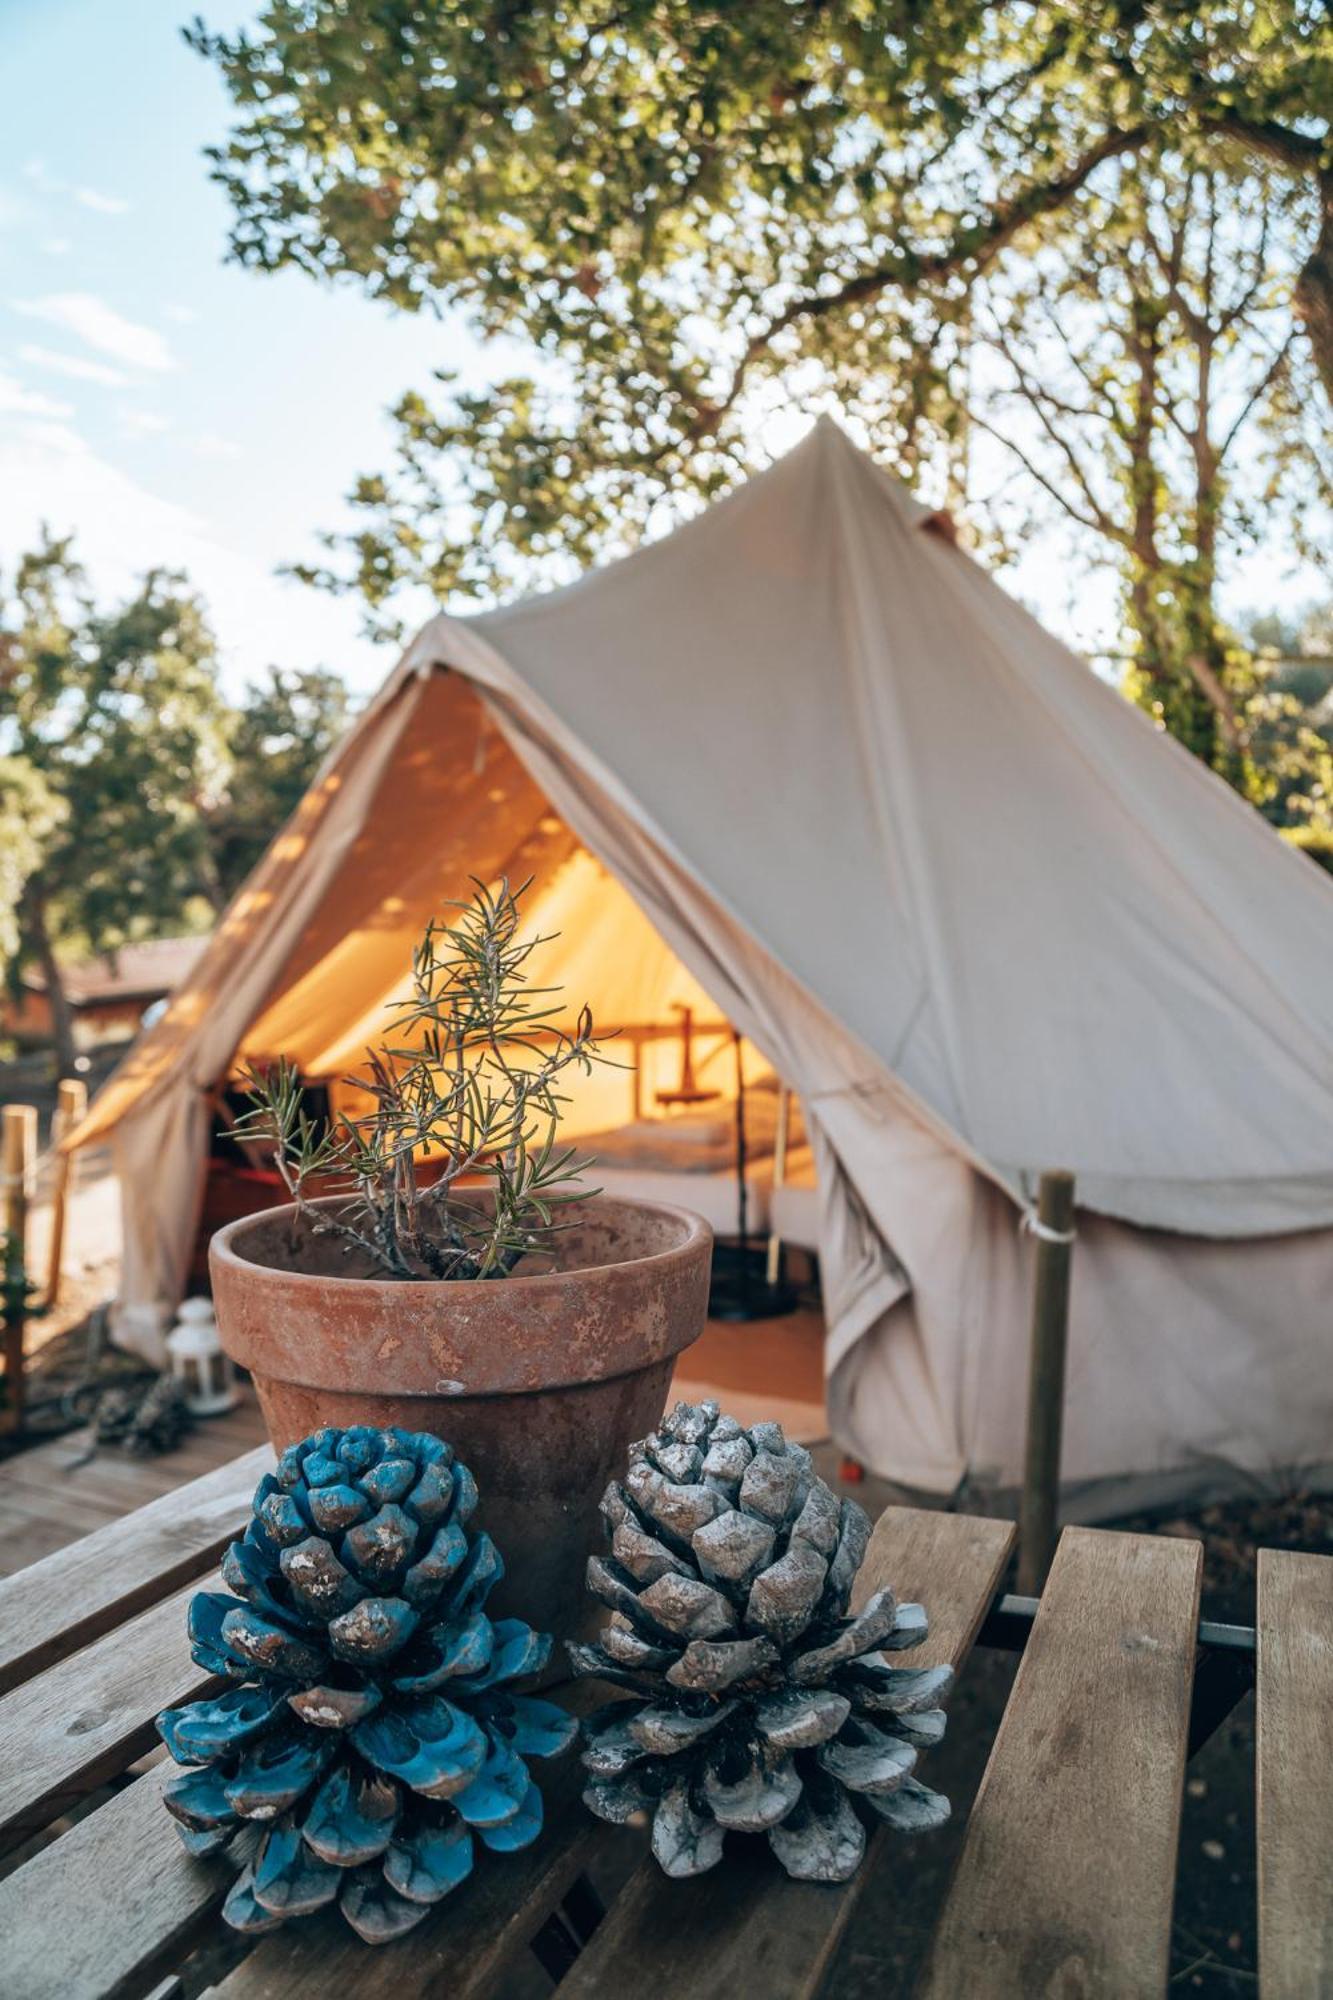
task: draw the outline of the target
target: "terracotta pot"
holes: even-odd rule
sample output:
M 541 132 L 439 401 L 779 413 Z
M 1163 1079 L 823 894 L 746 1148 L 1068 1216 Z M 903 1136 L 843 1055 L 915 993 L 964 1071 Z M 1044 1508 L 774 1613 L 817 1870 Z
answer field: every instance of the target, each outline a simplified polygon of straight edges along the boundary
M 623 1466 L 627 1445 L 653 1428 L 664 1407 L 676 1356 L 702 1332 L 706 1311 L 712 1232 L 701 1218 L 675 1207 L 596 1196 L 584 1202 L 534 1276 L 522 1265 L 508 1279 L 482 1282 L 406 1282 L 387 1279 L 349 1258 L 334 1238 L 315 1235 L 290 1206 L 231 1222 L 211 1239 L 209 1263 L 220 1336 L 227 1353 L 252 1374 L 270 1436 L 279 1450 L 321 1426 L 392 1425 L 434 1433 L 452 1444 L 477 1477 L 483 1501 L 477 1517 L 503 1550 L 508 1574 L 494 1600 L 497 1609 L 567 1637 L 588 1623 L 582 1565 L 600 1535 L 596 1508 L 607 1483 Z

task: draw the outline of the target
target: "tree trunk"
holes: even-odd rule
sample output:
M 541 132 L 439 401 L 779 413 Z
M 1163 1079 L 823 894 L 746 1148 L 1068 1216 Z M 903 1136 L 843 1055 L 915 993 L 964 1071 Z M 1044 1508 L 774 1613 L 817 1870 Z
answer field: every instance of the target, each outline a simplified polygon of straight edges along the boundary
M 75 1041 L 73 1013 L 50 936 L 45 897 L 39 883 L 30 878 L 24 893 L 23 908 L 23 927 L 44 981 L 50 1007 L 58 1073 L 61 1078 L 74 1076 L 77 1052 Z
M 1207 325 L 1196 330 L 1197 359 L 1196 410 L 1192 449 L 1195 478 L 1194 507 L 1194 560 L 1181 584 L 1187 665 L 1191 675 L 1200 741 L 1198 753 L 1232 785 L 1240 789 L 1245 735 L 1227 686 L 1227 649 L 1218 624 L 1216 607 L 1218 526 L 1223 502 L 1223 472 L 1212 434 L 1214 333 Z
M 1169 643 L 1159 601 L 1164 567 L 1158 548 L 1158 507 L 1157 474 L 1152 452 L 1157 407 L 1160 348 L 1160 311 L 1135 298 L 1127 340 L 1133 367 L 1133 419 L 1128 435 L 1131 556 L 1132 571 L 1129 598 L 1130 621 L 1136 641 L 1136 665 L 1145 682 L 1143 704 L 1151 710 L 1160 707 L 1166 721 L 1172 671 Z
M 1304 325 L 1329 401 L 1333 405 L 1333 171 L 1325 171 L 1319 175 L 1320 227 L 1313 249 L 1296 282 L 1294 293 L 1295 309 Z

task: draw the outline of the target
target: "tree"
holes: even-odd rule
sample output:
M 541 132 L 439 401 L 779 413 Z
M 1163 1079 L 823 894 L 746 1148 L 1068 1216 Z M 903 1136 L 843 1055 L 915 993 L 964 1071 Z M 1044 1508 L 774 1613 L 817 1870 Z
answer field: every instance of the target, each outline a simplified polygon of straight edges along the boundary
M 217 686 L 216 646 L 201 605 L 178 574 L 151 570 L 131 598 L 110 610 L 97 609 L 68 542 L 45 537 L 39 548 L 19 561 L 10 593 L 0 603 L 0 747 L 9 773 L 7 796 L 36 809 L 28 824 L 28 852 L 13 873 L 23 877 L 18 897 L 4 906 L 16 958 L 37 963 L 51 999 L 60 1068 L 70 1070 L 75 1052 L 57 945 L 75 941 L 96 952 L 193 922 L 209 867 L 204 812 L 220 792 L 227 773 L 227 711 Z
M 1263 804 L 1267 817 L 1322 865 L 1333 872 L 1333 601 L 1296 608 L 1295 612 L 1254 614 L 1245 622 L 1245 634 L 1279 710 L 1279 740 L 1297 738 L 1300 754 L 1287 758 L 1285 769 L 1276 757 L 1271 760 L 1275 780 L 1270 797 Z
M 1208 152 L 1121 162 L 1103 190 L 1085 189 L 1055 223 L 1033 257 L 982 282 L 972 302 L 972 420 L 1025 475 L 1009 536 L 1013 540 L 1051 506 L 1078 530 L 1085 559 L 1118 565 L 1123 581 L 1129 690 L 1149 712 L 1260 806 L 1295 797 L 1303 777 L 1305 810 L 1329 812 L 1326 747 L 1267 667 L 1224 622 L 1217 601 L 1224 564 L 1280 522 L 1290 546 L 1317 559 L 1333 508 L 1333 465 L 1326 410 L 1284 295 L 1283 273 L 1309 222 L 1305 198 L 1259 161 Z
M 64 818 L 64 802 L 39 771 L 23 756 L 0 756 L 0 964 L 13 961 L 19 953 L 21 940 L 18 914 L 27 885 L 40 865 L 46 844 Z
M 266 681 L 251 685 L 228 726 L 231 779 L 207 816 L 207 830 L 211 869 L 209 888 L 215 907 L 220 908 L 244 881 L 276 832 L 294 812 L 323 759 L 344 732 L 350 713 L 348 691 L 339 677 L 325 670 L 286 671 L 273 667 Z
M 394 474 L 366 478 L 353 493 L 365 526 L 335 547 L 353 566 L 316 572 L 319 581 L 359 589 L 376 617 L 405 577 L 435 590 L 484 589 L 605 554 L 722 490 L 753 462 L 755 425 L 776 398 L 832 392 L 860 414 L 879 453 L 911 476 L 926 438 L 956 428 L 959 327 L 976 282 L 1122 163 L 1189 147 L 1204 163 L 1240 149 L 1305 193 L 1310 217 L 1281 283 L 1326 388 L 1333 388 L 1333 24 L 1323 0 L 1090 0 L 1076 8 L 1049 0 L 743 0 L 567 0 L 559 8 L 485 0 L 428 9 L 404 0 L 356 10 L 337 0 L 270 0 L 254 33 L 189 36 L 221 68 L 237 113 L 213 166 L 235 209 L 232 253 L 247 265 L 353 278 L 402 309 L 462 309 L 482 334 L 523 339 L 534 362 L 481 393 L 404 398 Z

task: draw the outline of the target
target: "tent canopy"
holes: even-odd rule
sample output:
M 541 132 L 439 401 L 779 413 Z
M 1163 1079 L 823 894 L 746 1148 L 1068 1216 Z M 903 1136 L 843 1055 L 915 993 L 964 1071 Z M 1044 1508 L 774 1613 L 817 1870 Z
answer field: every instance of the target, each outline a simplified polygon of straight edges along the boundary
M 206 1092 L 241 1053 L 294 1055 L 313 1071 L 334 1070 L 359 1051 L 427 916 L 466 892 L 467 877 L 535 876 L 536 919 L 564 934 L 550 974 L 609 1023 L 661 1018 L 678 998 L 737 1023 L 802 1094 L 819 1162 L 833 1367 L 873 1353 L 919 1442 L 911 1469 L 937 1485 L 969 1459 L 978 1421 L 921 1322 L 924 1275 L 907 1260 L 930 1170 L 948 1177 L 957 1258 L 978 1264 L 995 1216 L 1052 1164 L 1076 1170 L 1082 1205 L 1116 1221 L 1234 1241 L 1333 1226 L 1333 886 L 1214 777 L 1049 636 L 829 422 L 794 451 L 690 526 L 572 586 L 464 622 L 440 615 L 423 630 L 229 912 L 196 974 L 95 1103 L 79 1142 L 115 1132 L 125 1160 L 180 1159 L 182 1192 L 130 1220 L 126 1288 L 167 1298 L 179 1276 Z

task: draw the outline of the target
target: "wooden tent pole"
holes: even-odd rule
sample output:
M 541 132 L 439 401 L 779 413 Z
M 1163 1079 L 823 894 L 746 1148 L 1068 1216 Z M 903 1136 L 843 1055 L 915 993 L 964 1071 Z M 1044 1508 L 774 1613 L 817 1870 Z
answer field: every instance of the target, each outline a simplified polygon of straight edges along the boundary
M 0 1184 L 3 1188 L 4 1276 L 3 1316 L 4 1320 L 5 1399 L 0 1414 L 0 1431 L 10 1435 L 20 1430 L 23 1423 L 26 1233 L 29 1181 L 36 1154 L 37 1114 L 34 1106 L 14 1104 L 4 1106 L 0 1122 Z
M 785 1185 L 788 1139 L 790 1093 L 785 1085 L 779 1085 L 772 1176 L 772 1189 L 776 1191 Z M 782 1239 L 774 1229 L 769 1236 L 767 1254 L 766 1281 L 770 1288 L 778 1286 L 781 1273 Z
M 60 1142 L 77 1126 L 85 1114 L 87 1102 L 87 1085 L 81 1078 L 68 1078 L 58 1084 L 57 1105 L 52 1128 L 52 1142 L 55 1147 L 51 1226 L 45 1304 L 48 1309 L 58 1303 L 61 1289 L 64 1240 L 68 1197 L 74 1163 L 73 1156 L 58 1150 Z
M 1039 1594 L 1054 1556 L 1057 1531 L 1057 1507 L 1063 1424 L 1071 1260 L 1074 1237 L 1074 1175 L 1062 1170 L 1041 1175 L 1035 1225 L 1036 1246 L 1025 1467 L 1020 1515 L 1018 1591 L 1026 1596 Z

